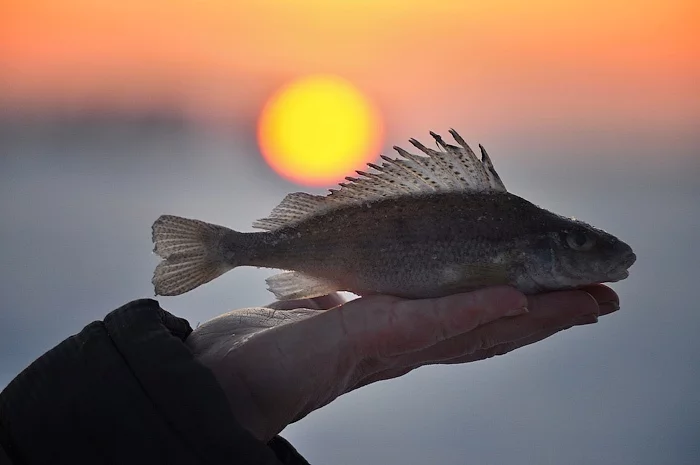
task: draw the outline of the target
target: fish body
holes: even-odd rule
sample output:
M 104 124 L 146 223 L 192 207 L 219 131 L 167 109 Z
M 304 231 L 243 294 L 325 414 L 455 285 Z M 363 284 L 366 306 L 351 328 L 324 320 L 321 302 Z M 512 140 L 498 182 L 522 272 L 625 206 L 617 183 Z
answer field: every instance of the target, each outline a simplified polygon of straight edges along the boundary
M 253 224 L 266 232 L 240 233 L 221 226 L 168 215 L 160 217 L 153 225 L 154 251 L 164 259 L 155 270 L 153 281 L 157 295 L 176 295 L 186 292 L 238 266 L 251 266 L 291 270 L 268 279 L 269 289 L 280 299 L 310 298 L 341 290 L 361 295 L 386 294 L 409 298 L 437 297 L 499 284 L 511 285 L 526 293 L 573 288 L 600 282 L 613 282 L 628 277 L 627 269 L 637 260 L 632 249 L 614 236 L 580 221 L 554 214 L 507 191 L 484 149 L 480 160 L 458 134 L 450 131 L 461 147 L 446 144 L 439 135 L 431 133 L 443 151 L 431 150 L 416 141 L 410 141 L 428 156 L 418 156 L 397 148 L 403 159 L 384 158 L 383 166 L 371 165 L 374 173 L 358 172 L 361 178 L 348 178 L 349 182 L 325 197 L 299 193 L 288 195 L 269 217 Z

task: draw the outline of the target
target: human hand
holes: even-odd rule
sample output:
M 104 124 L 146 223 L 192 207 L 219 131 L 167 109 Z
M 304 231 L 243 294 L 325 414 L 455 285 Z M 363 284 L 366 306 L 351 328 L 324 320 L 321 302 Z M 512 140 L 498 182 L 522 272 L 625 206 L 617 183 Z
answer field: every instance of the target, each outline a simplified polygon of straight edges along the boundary
M 541 340 L 573 326 L 594 323 L 598 317 L 619 309 L 618 296 L 607 286 L 596 285 L 580 290 L 548 293 L 527 297 L 511 287 L 497 287 L 434 299 L 406 300 L 389 296 L 369 296 L 345 303 L 337 294 L 304 301 L 278 302 L 268 307 L 235 310 L 202 324 L 188 338 L 186 342 L 200 362 L 210 368 L 225 391 L 235 418 L 258 439 L 267 442 L 291 423 L 300 419 L 345 393 L 374 382 L 397 377 L 423 365 L 465 363 L 500 355 Z

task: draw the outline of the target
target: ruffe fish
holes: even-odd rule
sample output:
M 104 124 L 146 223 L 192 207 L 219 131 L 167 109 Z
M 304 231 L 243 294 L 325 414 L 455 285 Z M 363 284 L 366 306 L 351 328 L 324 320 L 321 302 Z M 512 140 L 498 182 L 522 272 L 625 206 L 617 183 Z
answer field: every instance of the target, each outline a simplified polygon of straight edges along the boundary
M 589 284 L 624 280 L 637 257 L 629 246 L 612 235 L 578 220 L 554 214 L 508 192 L 485 149 L 480 145 L 480 159 L 456 131 L 449 130 L 458 146 L 446 143 L 440 135 L 431 132 L 439 150 L 430 149 L 413 138 L 409 141 L 425 155 L 417 155 L 394 146 L 399 158 L 382 157 L 382 166 L 369 163 L 369 171 L 360 171 L 326 196 L 292 192 L 267 217 L 252 224 L 265 232 L 244 233 L 201 221 L 166 215 L 157 218 L 152 228 L 154 252 L 163 259 L 156 267 L 152 281 L 157 295 L 178 295 L 191 290 L 240 265 L 288 270 L 267 279 L 268 288 L 280 300 L 310 298 L 338 291 L 349 291 L 358 295 L 386 294 L 409 298 L 437 297 L 499 284 L 511 285 L 527 294 L 580 287 Z

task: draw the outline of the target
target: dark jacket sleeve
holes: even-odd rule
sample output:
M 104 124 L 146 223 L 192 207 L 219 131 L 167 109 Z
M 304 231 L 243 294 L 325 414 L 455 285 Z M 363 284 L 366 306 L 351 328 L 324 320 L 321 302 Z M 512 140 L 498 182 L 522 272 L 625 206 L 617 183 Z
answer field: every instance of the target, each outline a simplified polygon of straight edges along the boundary
M 132 302 L 110 313 L 104 320 L 92 323 L 39 358 L 12 381 L 0 395 L 0 462 L 10 460 L 13 465 L 66 464 L 146 464 L 150 465 L 169 464 L 308 464 L 288 443 L 278 436 L 268 444 L 261 443 L 237 423 L 230 410 L 224 393 L 212 373 L 197 361 L 183 342 L 192 331 L 189 323 L 162 310 L 155 300 L 145 299 Z

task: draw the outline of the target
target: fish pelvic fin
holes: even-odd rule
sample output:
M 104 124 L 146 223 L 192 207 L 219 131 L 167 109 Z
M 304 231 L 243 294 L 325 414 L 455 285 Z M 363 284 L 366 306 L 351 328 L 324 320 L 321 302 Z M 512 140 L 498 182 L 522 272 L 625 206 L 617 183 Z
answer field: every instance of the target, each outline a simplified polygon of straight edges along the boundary
M 156 295 L 169 296 L 180 295 L 212 280 L 238 265 L 230 262 L 223 247 L 224 243 L 228 244 L 233 242 L 239 237 L 245 235 L 227 228 L 197 220 L 188 219 L 164 214 L 154 222 L 152 229 L 153 251 L 163 259 L 156 267 L 152 280 Z
M 323 296 L 338 291 L 338 286 L 328 281 L 322 279 L 309 276 L 299 272 L 285 272 L 268 277 L 266 281 L 268 286 L 268 290 L 272 292 L 278 300 L 287 300 L 308 299 Z

